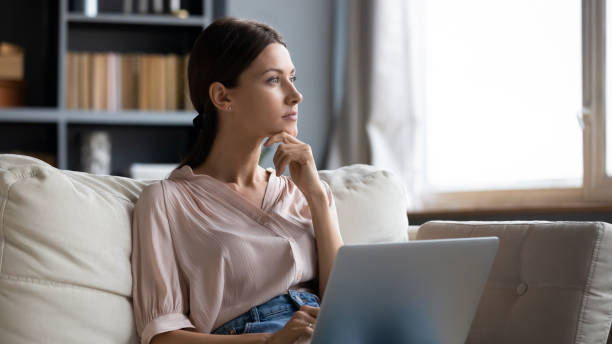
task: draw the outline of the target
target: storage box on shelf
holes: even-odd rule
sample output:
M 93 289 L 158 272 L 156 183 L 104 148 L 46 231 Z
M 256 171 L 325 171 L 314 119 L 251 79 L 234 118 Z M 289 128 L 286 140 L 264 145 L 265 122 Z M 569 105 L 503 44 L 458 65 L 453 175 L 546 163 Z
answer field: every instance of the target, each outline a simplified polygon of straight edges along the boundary
M 4 42 L 0 42 L 0 108 L 15 106 L 22 106 L 24 102 L 24 94 L 25 86 L 23 78 L 23 58 L 24 60 L 23 50 L 20 46 Z

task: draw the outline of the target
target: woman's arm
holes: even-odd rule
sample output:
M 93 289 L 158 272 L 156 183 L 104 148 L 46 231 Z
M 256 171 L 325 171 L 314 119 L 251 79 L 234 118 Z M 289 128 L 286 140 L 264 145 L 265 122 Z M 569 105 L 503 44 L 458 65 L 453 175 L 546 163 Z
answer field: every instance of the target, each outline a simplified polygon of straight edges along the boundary
M 324 189 L 320 191 L 306 196 L 311 213 L 317 246 L 319 275 L 319 293 L 322 300 L 324 293 L 338 249 L 343 245 L 334 215 L 331 210 L 329 203 L 328 196 Z
M 159 334 L 153 337 L 150 344 L 202 344 L 207 343 L 214 344 L 218 343 L 225 344 L 236 344 L 240 343 L 249 344 L 261 343 L 270 344 L 277 344 L 300 343 L 304 340 L 310 340 L 314 328 L 310 326 L 314 324 L 319 313 L 319 309 L 306 305 L 302 305 L 299 310 L 295 312 L 286 324 L 278 331 L 274 333 L 265 333 L 234 335 L 218 335 L 199 333 L 192 330 L 179 330 L 171 331 Z
M 276 151 L 273 160 L 276 167 L 277 175 L 281 175 L 288 165 L 292 180 L 304 195 L 309 205 L 314 229 L 318 255 L 319 279 L 319 295 L 323 298 L 327 282 L 338 250 L 343 244 L 335 218 L 325 189 L 319 178 L 315 162 L 309 145 L 300 141 L 292 135 L 286 132 L 281 132 L 270 137 L 263 145 L 270 146 L 277 142 L 281 142 Z
M 182 330 L 175 330 L 155 335 L 151 341 L 151 344 L 218 344 L 255 344 L 266 343 L 268 339 L 272 336 L 272 333 L 244 334 L 242 335 L 219 335 L 200 333 L 192 331 Z

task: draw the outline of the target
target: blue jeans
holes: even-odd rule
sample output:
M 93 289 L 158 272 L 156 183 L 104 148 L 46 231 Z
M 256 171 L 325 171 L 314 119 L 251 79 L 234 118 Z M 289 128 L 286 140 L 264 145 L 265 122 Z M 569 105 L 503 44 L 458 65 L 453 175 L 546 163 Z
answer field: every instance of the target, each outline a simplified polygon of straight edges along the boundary
M 287 294 L 280 295 L 258 306 L 253 307 L 248 311 L 237 317 L 229 321 L 212 331 L 212 334 L 237 334 L 256 333 L 275 332 L 279 330 L 289 321 L 293 314 L 304 304 L 315 307 L 319 307 L 319 297 L 311 293 L 293 290 L 289 290 Z

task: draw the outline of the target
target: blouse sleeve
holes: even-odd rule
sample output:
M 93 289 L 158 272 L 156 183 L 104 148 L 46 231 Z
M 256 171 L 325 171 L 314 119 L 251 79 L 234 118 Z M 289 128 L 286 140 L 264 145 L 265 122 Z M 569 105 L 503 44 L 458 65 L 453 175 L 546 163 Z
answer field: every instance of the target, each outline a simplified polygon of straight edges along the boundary
M 148 344 L 154 336 L 160 333 L 186 328 L 193 328 L 194 326 L 187 316 L 189 311 L 188 294 L 188 288 L 178 266 L 166 211 L 163 186 L 161 182 L 146 187 L 135 206 L 133 214 L 132 233 L 132 256 L 133 300 L 136 328 L 141 340 L 141 344 Z

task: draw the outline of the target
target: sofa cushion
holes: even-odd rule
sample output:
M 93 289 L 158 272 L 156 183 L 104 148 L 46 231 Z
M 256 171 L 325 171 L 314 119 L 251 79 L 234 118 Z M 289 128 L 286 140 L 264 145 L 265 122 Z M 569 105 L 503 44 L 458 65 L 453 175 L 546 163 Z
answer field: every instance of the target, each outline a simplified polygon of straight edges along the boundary
M 0 155 L 0 310 L 0 338 L 7 343 L 28 343 L 44 341 L 51 343 L 77 343 L 88 342 L 127 343 L 136 341 L 131 304 L 131 209 L 145 183 L 119 177 L 99 176 L 84 173 L 59 170 L 39 160 L 19 155 Z
M 417 240 L 466 237 L 495 236 L 500 238 L 499 248 L 466 343 L 581 343 L 606 343 L 612 319 L 612 225 L 599 222 L 451 222 L 435 221 L 424 224 L 417 232 Z
M 367 165 L 356 164 L 332 170 L 325 170 L 319 171 L 319 177 L 330 185 L 335 198 L 341 235 L 345 244 L 398 241 L 407 241 L 408 220 L 407 215 L 407 199 L 405 189 L 402 183 L 390 172 Z

